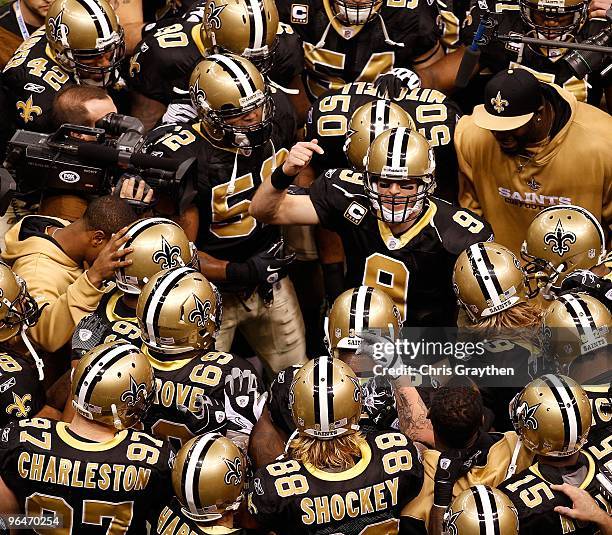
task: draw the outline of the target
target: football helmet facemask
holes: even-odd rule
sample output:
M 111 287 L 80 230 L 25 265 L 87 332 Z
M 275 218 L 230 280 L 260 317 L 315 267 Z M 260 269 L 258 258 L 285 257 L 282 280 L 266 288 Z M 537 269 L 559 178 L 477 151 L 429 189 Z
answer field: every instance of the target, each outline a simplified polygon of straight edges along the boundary
M 382 336 L 388 337 L 394 340 L 399 336 L 402 326 L 401 316 L 398 308 L 390 297 L 384 291 L 371 287 L 361 286 L 345 291 L 337 297 L 325 321 L 326 344 L 331 355 L 339 359 L 339 350 L 343 349 L 355 351 L 361 346 L 361 339 L 358 335 L 363 332 L 375 332 Z
M 363 105 L 356 109 L 351 118 L 346 135 L 344 150 L 346 157 L 353 168 L 359 171 L 363 171 L 365 166 L 365 157 L 370 146 L 376 137 L 385 131 L 395 127 L 404 127 L 416 130 L 416 126 L 411 116 L 397 104 L 384 100 L 376 100 Z
M 15 336 L 24 328 L 30 327 L 36 324 L 40 316 L 41 311 L 36 302 L 29 294 L 24 280 L 13 272 L 8 265 L 0 261 L 0 342 L 4 342 Z
M 290 387 L 289 406 L 299 435 L 320 440 L 328 440 L 351 434 L 359 430 L 359 422 L 362 406 L 362 391 L 357 377 L 350 367 L 338 359 L 326 355 L 309 361 L 298 370 Z
M 434 174 L 435 162 L 433 151 L 425 137 L 416 131 L 405 127 L 398 127 L 386 131 L 379 135 L 369 147 L 365 162 L 365 176 L 364 189 L 369 199 L 372 210 L 377 218 L 387 223 L 402 223 L 416 218 L 421 213 L 425 200 L 435 191 L 436 183 Z M 399 186 L 399 193 L 382 192 L 383 188 L 392 188 L 394 183 Z M 414 190 L 414 193 L 405 193 L 406 190 Z
M 559 205 L 547 208 L 538 213 L 528 228 L 526 238 L 522 243 L 521 256 L 528 263 L 524 266 L 530 282 L 530 291 L 535 294 L 538 290 L 531 283 L 534 279 L 540 287 L 545 298 L 552 298 L 550 290 L 559 288 L 566 275 L 577 269 L 587 269 L 599 263 L 605 254 L 605 236 L 599 221 L 588 211 L 582 207 L 570 205 Z
M 579 293 L 574 294 L 568 293 L 560 296 L 550 304 L 543 315 L 541 332 L 546 355 L 556 359 L 559 364 L 567 366 L 577 358 L 591 353 L 612 344 L 612 315 L 606 306 L 595 298 L 587 294 Z
M 190 94 L 192 102 L 198 113 L 203 127 L 212 139 L 229 147 L 241 149 L 249 149 L 262 146 L 270 140 L 274 110 L 274 104 L 267 85 L 261 74 L 250 61 L 235 55 L 214 54 L 199 62 L 192 74 L 190 80 Z M 262 116 L 249 125 L 238 125 L 228 122 L 246 115 L 250 116 L 253 111 Z
M 510 403 L 510 417 L 517 433 L 527 448 L 533 452 L 542 456 L 563 457 L 571 455 L 580 450 L 586 442 L 591 424 L 592 412 L 587 394 L 578 383 L 565 375 L 542 375 L 528 384 Z
M 157 273 L 145 284 L 139 296 L 136 313 L 143 342 L 150 348 L 160 353 L 169 355 L 186 353 L 195 350 L 206 350 L 212 347 L 221 324 L 221 298 L 217 290 L 200 272 L 188 267 L 182 267 Z
M 444 515 L 442 531 L 443 535 L 479 535 L 483 533 L 494 533 L 498 535 L 518 535 L 519 527 L 518 512 L 508 497 L 498 489 L 483 485 L 475 485 L 460 493 L 451 503 Z
M 528 300 L 528 293 L 527 278 L 518 259 L 510 250 L 503 246 L 492 242 L 474 244 L 462 252 L 456 261 L 453 273 L 453 287 L 459 302 L 471 320 L 475 323 L 485 318 L 492 316 Z
M 121 430 L 129 428 L 140 422 L 153 402 L 156 390 L 154 375 L 148 359 L 138 348 L 122 340 L 96 346 L 84 355 L 72 372 L 72 404 L 76 412 L 88 419 Z
M 343 25 L 356 26 L 364 25 L 375 17 L 376 17 L 383 3 L 382 0 L 324 0 L 325 7 L 330 6 L 331 10 L 334 15 Z
M 214 1 L 207 2 L 201 31 L 201 37 L 207 54 L 235 54 L 249 60 L 263 74 L 267 73 L 272 66 L 278 43 L 277 33 L 279 24 L 279 16 L 274 0 L 260 0 L 256 2 L 251 2 L 247 0 L 234 0 L 230 2 L 218 3 Z
M 209 433 L 190 439 L 177 453 L 172 472 L 172 483 L 175 494 L 182 507 L 182 511 L 187 517 L 200 522 L 210 522 L 218 519 L 227 511 L 233 511 L 238 508 L 243 496 L 246 463 L 243 455 L 237 446 L 230 440 L 217 433 Z
M 56 0 L 48 10 L 46 20 L 46 36 L 54 59 L 67 71 L 73 74 L 77 83 L 84 83 L 106 87 L 116 82 L 118 78 L 118 67 L 125 54 L 124 32 L 112 7 L 106 0 Z
M 588 13 L 588 0 L 519 0 L 520 11 L 522 20 L 530 29 L 530 33 L 534 36 L 543 39 L 561 41 L 573 41 L 579 31 L 587 19 Z M 541 54 L 548 56 L 560 55 L 562 48 L 556 49 L 541 48 L 532 46 L 532 49 Z
M 162 270 L 185 266 L 191 267 L 199 271 L 199 265 L 196 247 L 188 239 L 180 225 L 168 219 L 162 218 L 148 218 L 134 222 L 128 229 L 126 235 L 130 237 L 128 241 L 121 246 L 119 250 L 131 247 L 135 250 L 125 256 L 124 260 L 133 259 L 133 264 L 121 268 L 115 273 L 116 284 L 123 292 L 136 295 L 140 293 L 141 289 L 152 276 Z

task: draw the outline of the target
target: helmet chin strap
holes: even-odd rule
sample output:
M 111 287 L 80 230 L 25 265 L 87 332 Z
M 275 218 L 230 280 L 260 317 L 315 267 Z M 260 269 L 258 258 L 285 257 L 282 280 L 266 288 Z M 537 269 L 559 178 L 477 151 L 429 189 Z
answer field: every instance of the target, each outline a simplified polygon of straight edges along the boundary
M 111 410 L 114 418 L 113 423 L 115 427 L 117 430 L 121 430 L 123 427 L 123 425 L 120 419 L 117 411 L 116 404 L 113 403 L 111 406 Z
M 29 351 L 35 362 L 38 372 L 39 379 L 41 382 L 44 378 L 44 363 L 34 348 L 33 344 L 30 341 L 26 334 L 27 326 L 24 324 L 21 331 L 21 337 Z

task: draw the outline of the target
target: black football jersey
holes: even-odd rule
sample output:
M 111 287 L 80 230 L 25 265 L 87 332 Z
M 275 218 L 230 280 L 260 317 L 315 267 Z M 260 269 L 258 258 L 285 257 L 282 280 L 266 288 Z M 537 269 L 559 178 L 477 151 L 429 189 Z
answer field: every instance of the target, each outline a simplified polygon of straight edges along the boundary
M 209 523 L 199 523 L 191 519 L 183 513 L 181 506 L 177 499 L 173 498 L 162 510 L 157 521 L 157 529 L 153 529 L 152 532 L 168 535 L 246 535 L 246 531 L 239 528 L 230 528 L 222 527 Z
M 520 531 L 521 535 L 563 534 L 574 533 L 578 535 L 598 533 L 598 529 L 594 524 L 578 522 L 563 516 L 553 510 L 557 506 L 572 507 L 571 499 L 561 492 L 554 491 L 550 488 L 550 484 L 561 484 L 565 481 L 584 489 L 594 498 L 602 509 L 611 511 L 611 504 L 602 496 L 596 477 L 600 472 L 602 465 L 587 452 L 582 451 L 577 466 L 569 468 L 562 468 L 536 463 L 526 470 L 512 477 L 500 485 L 499 489 L 507 495 L 515 506 L 518 512 Z M 573 476 L 569 471 L 573 472 L 578 469 Z
M 281 20 L 290 24 L 301 39 L 304 47 L 305 77 L 305 87 L 313 100 L 325 91 L 356 81 L 372 82 L 378 75 L 395 67 L 410 67 L 413 61 L 435 47 L 441 34 L 438 22 L 438 8 L 434 0 L 385 0 L 377 16 L 363 26 L 343 26 L 338 18 L 334 16 L 328 0 L 282 0 L 277 3 Z
M 45 391 L 41 382 L 38 377 L 38 370 L 31 362 L 15 353 L 0 352 L 0 428 L 6 425 L 11 421 L 34 417 L 44 406 L 46 402 Z
M 140 43 L 130 61 L 129 74 L 129 83 L 130 87 L 145 96 L 168 105 L 174 100 L 188 98 L 190 76 L 196 65 L 203 59 L 205 47 L 200 36 L 202 23 L 186 20 L 172 20 L 168 24 L 158 27 Z M 274 64 L 269 73 L 270 79 L 282 86 L 288 86 L 292 79 L 302 72 L 303 55 L 299 39 L 290 26 L 280 23 L 278 31 L 278 45 L 274 58 Z
M 550 58 L 535 50 L 529 45 L 518 43 L 505 43 L 494 38 L 490 44 L 482 48 L 479 61 L 481 69 L 487 69 L 493 74 L 519 65 L 527 69 L 543 82 L 554 83 L 573 93 L 579 101 L 585 101 L 598 106 L 602 93 L 602 81 L 600 76 L 593 74 L 588 75 L 582 80 L 577 79 L 565 61 L 561 60 L 561 56 Z M 518 2 L 512 0 L 496 2 L 488 0 L 489 7 L 494 13 L 499 22 L 498 33 L 506 35 L 526 35 L 530 30 L 521 17 Z M 487 4 L 487 0 L 482 0 L 473 4 L 462 31 L 462 42 L 467 45 L 471 43 L 483 13 L 483 9 Z M 603 29 L 607 23 L 600 19 L 589 19 L 577 35 L 576 41 L 581 42 Z
M 268 404 L 272 420 L 276 426 L 284 432 L 289 437 L 295 429 L 291 411 L 289 407 L 289 402 L 290 388 L 295 375 L 302 365 L 293 365 L 280 371 L 271 384 L 269 390 Z
M 586 386 L 583 387 L 589 398 L 592 410 L 592 425 L 589 432 L 586 449 L 592 454 L 595 459 L 604 464 L 612 460 L 612 393 L 609 383 L 604 385 Z
M 261 396 L 263 390 L 262 383 L 255 370 L 246 360 L 227 353 L 211 351 L 194 358 L 179 359 L 176 354 L 173 361 L 160 355 L 154 355 L 145 347 L 144 349 L 154 370 L 157 388 L 154 402 L 143 421 L 146 430 L 150 430 L 154 435 L 171 438 L 173 442 L 183 444 L 193 436 L 208 432 L 227 430 L 248 435 L 261 413 L 266 398 Z
M 393 235 L 386 224 L 378 219 L 370 210 L 370 202 L 365 194 L 362 174 L 348 169 L 331 169 L 317 179 L 310 188 L 310 196 L 322 226 L 338 233 L 343 241 L 347 267 L 346 283 L 350 287 L 365 285 L 379 288 L 392 297 L 408 326 L 451 326 L 456 324 L 456 299 L 452 286 L 452 272 L 457 258 L 462 251 L 474 243 L 492 240 L 492 231 L 488 224 L 470 211 L 457 208 L 442 200 L 431 197 L 424 205 L 421 214 L 410 229 L 399 237 Z
M 17 50 L 4 68 L 2 78 L 5 93 L 10 96 L 8 105 L 12 106 L 10 110 L 3 110 L 10 117 L 14 116 L 16 128 L 41 132 L 50 132 L 52 128 L 51 113 L 53 100 L 55 96 L 65 85 L 75 83 L 73 76 L 63 70 L 60 66 L 47 52 L 47 40 L 44 28 L 33 33 Z
M 127 341 L 137 346 L 141 346 L 140 332 L 135 309 L 126 305 L 122 299 L 123 293 L 120 289 L 115 287 L 112 291 L 106 292 L 102 297 L 96 310 L 81 320 L 75 329 L 72 339 L 72 359 L 79 359 L 88 351 L 98 345 L 111 342 L 120 339 Z
M 432 89 L 403 90 L 399 97 L 392 101 L 400 106 L 413 118 L 419 132 L 427 138 L 434 150 L 436 163 L 437 196 L 451 202 L 456 200 L 458 171 L 456 154 L 453 142 L 455 127 L 461 113 L 457 105 L 440 92 Z M 345 137 L 352 115 L 358 107 L 378 99 L 375 88 L 372 83 L 359 82 L 326 92 L 315 100 L 308 113 L 305 128 L 305 140 L 316 138 L 325 151 L 323 156 L 315 154 L 312 163 L 318 171 L 322 172 L 329 168 L 350 166 L 344 152 Z
M 100 443 L 80 437 L 70 430 L 67 423 L 38 418 L 12 423 L 3 429 L 0 444 L 0 472 L 5 483 L 15 495 L 22 511 L 27 515 L 37 516 L 44 512 L 63 516 L 63 530 L 56 531 L 87 533 L 92 535 L 118 532 L 132 534 L 146 533 L 146 521 L 154 522 L 162 506 L 169 501 L 172 492 L 169 484 L 173 454 L 169 444 L 146 433 L 129 430 L 118 432 L 112 440 Z
M 276 105 L 271 140 L 262 147 L 254 150 L 248 155 L 215 146 L 202 134 L 200 123 L 192 124 L 166 125 L 156 128 L 149 134 L 146 145 L 146 151 L 155 155 L 166 156 L 183 160 L 192 157 L 197 157 L 197 202 L 200 217 L 198 234 L 196 242 L 198 249 L 220 259 L 232 262 L 242 262 L 267 248 L 279 235 L 278 227 L 263 224 L 255 220 L 248 212 L 251 199 L 264 177 L 270 176 L 274 167 L 281 165 L 292 145 L 295 129 L 295 119 L 286 95 L 280 92 L 273 92 L 273 98 Z M 225 284 L 219 287 L 225 289 Z
M 401 507 L 419 493 L 423 482 L 423 467 L 415 447 L 405 435 L 395 432 L 367 435 L 363 444 L 361 460 L 348 470 L 332 473 L 305 466 L 293 459 L 284 458 L 257 471 L 253 481 L 253 487 L 249 495 L 249 508 L 260 524 L 280 535 L 287 533 L 296 534 L 364 534 L 378 532 L 393 533 L 397 528 Z

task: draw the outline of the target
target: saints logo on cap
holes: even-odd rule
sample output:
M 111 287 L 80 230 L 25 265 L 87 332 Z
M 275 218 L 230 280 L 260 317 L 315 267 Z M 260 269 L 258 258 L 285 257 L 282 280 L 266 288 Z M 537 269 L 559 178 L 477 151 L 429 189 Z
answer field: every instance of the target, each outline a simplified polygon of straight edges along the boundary
M 508 100 L 502 99 L 501 93 L 499 90 L 496 96 L 496 97 L 491 99 L 491 103 L 496 112 L 500 113 L 501 114 L 509 104 Z

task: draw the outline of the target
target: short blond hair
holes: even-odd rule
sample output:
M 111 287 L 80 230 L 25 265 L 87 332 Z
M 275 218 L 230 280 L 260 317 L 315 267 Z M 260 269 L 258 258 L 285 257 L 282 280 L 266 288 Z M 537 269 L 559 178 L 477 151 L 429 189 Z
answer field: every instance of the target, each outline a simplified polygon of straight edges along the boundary
M 361 445 L 364 443 L 365 439 L 361 432 L 356 433 L 328 440 L 323 440 L 299 436 L 291 441 L 288 451 L 290 457 L 296 460 L 302 464 L 312 464 L 316 469 L 327 470 L 344 470 L 352 467 L 355 463 L 355 457 L 361 458 Z

